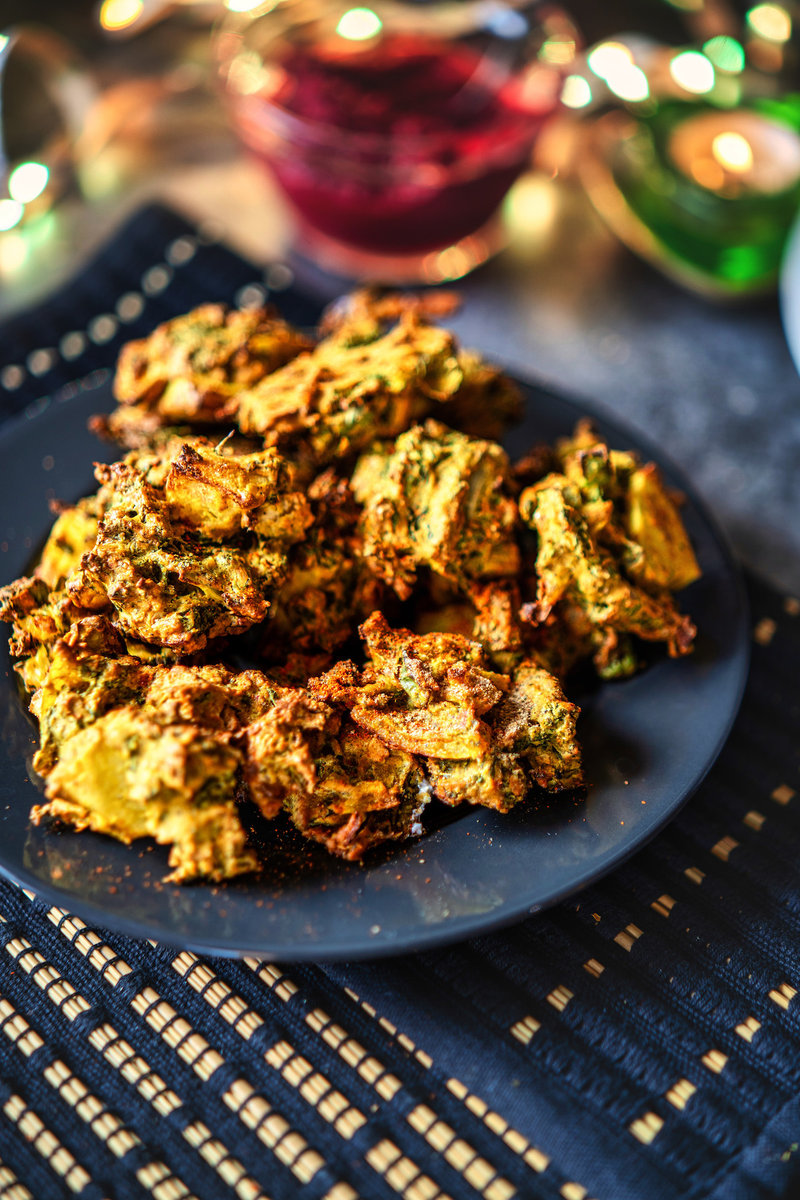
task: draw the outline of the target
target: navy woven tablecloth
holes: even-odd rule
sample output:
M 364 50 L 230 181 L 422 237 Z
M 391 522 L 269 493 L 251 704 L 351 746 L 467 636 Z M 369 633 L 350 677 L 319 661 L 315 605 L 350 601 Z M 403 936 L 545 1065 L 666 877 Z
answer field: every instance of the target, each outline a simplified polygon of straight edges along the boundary
M 800 748 L 799 743 L 800 603 L 750 579 L 754 659 L 741 713 L 718 763 L 680 817 L 627 865 L 571 901 L 501 933 L 443 950 L 373 963 L 306 966 L 210 959 L 103 931 L 0 882 L 0 1200 L 236 1198 L 240 1200 L 510 1200 L 513 1196 L 570 1200 L 747 1200 L 800 1194 Z M 162 208 L 139 213 L 83 275 L 47 303 L 0 326 L 0 410 L 14 414 L 70 381 L 110 367 L 122 342 L 204 299 L 253 299 L 280 288 L 282 308 L 292 317 L 291 276 L 281 264 L 264 274 Z

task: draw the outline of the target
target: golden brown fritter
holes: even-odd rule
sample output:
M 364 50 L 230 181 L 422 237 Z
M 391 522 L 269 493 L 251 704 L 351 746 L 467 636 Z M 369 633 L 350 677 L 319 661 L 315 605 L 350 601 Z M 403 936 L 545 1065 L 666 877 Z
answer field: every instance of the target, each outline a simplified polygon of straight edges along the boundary
M 457 354 L 462 376 L 459 388 L 447 405 L 443 418 L 448 425 L 475 438 L 498 441 L 509 428 L 520 420 L 522 415 L 522 397 L 519 389 L 499 367 L 488 363 L 475 351 L 462 350 Z
M 269 608 L 268 589 L 280 582 L 284 561 L 282 555 L 276 555 L 271 577 L 253 569 L 244 552 L 235 546 L 208 543 L 181 531 L 172 518 L 167 504 L 137 471 L 120 463 L 109 468 L 98 468 L 98 477 L 111 491 L 110 502 L 101 521 L 94 549 L 83 556 L 80 567 L 67 582 L 69 595 L 78 606 L 93 610 L 113 606 L 115 622 L 123 633 L 155 645 L 170 647 L 187 654 L 202 649 L 210 638 L 241 632 L 264 618 Z
M 173 460 L 165 484 L 165 496 L 173 520 L 199 533 L 209 541 L 230 539 L 247 529 L 274 543 L 292 544 L 301 540 L 314 518 L 304 494 L 294 489 L 293 473 L 288 463 L 272 449 L 239 456 L 226 456 L 199 444 L 193 445 L 184 443 Z
M 274 599 L 259 650 L 267 662 L 280 664 L 286 659 L 287 646 L 291 644 L 296 661 L 301 655 L 314 661 L 320 654 L 328 656 L 328 661 L 314 665 L 303 676 L 303 682 L 312 674 L 318 674 L 330 665 L 330 655 L 352 636 L 357 625 L 380 601 L 384 589 L 365 566 L 356 527 L 359 511 L 347 482 L 329 469 L 312 481 L 306 493 L 314 515 L 314 522 L 302 542 L 298 541 L 290 550 L 286 578 Z
M 419 761 L 407 752 L 388 746 L 379 738 L 345 718 L 336 734 L 327 736 L 313 762 L 315 781 L 312 790 L 291 792 L 287 799 L 286 808 L 292 822 L 303 835 L 324 845 L 328 852 L 348 860 L 359 860 L 367 850 L 388 841 L 403 840 L 422 832 L 421 817 L 430 795 Z
M 330 853 L 355 861 L 373 846 L 420 832 L 419 817 L 428 797 L 419 767 L 412 756 L 389 746 L 335 711 L 333 707 L 302 689 L 289 689 L 277 699 L 272 709 L 246 729 L 246 777 L 253 798 L 266 818 L 273 818 L 283 808 L 296 828 L 305 836 L 322 843 Z
M 94 547 L 82 557 L 80 566 L 67 581 L 67 590 L 75 605 L 92 610 L 112 606 L 114 622 L 125 635 L 187 654 L 202 650 L 210 639 L 240 633 L 263 620 L 286 572 L 288 546 L 301 537 L 313 517 L 303 495 L 292 490 L 291 470 L 272 450 L 230 459 L 200 445 L 184 445 L 172 463 L 162 489 L 148 482 L 144 474 L 128 463 L 96 468 L 103 490 L 104 509 Z
M 580 750 L 574 734 L 579 709 L 566 700 L 557 679 L 532 664 L 523 663 L 512 676 L 491 671 L 480 644 L 453 633 L 414 634 L 407 630 L 392 630 L 380 613 L 374 613 L 361 628 L 369 661 L 363 670 L 345 661 L 309 685 L 310 693 L 332 707 L 347 710 L 354 722 L 375 735 L 388 746 L 422 758 L 436 796 L 450 804 L 466 799 L 505 810 L 524 796 L 531 782 L 552 792 L 581 786 Z M 496 780 L 492 787 L 481 794 L 477 778 Z M 456 768 L 453 762 L 474 764 Z
M 258 857 L 249 849 L 237 811 L 236 796 L 242 754 L 237 749 L 191 725 L 166 725 L 131 705 L 110 710 L 66 740 L 47 781 L 46 804 L 35 807 L 32 814 L 35 824 L 47 816 L 56 818 L 74 827 L 108 834 L 126 843 L 146 835 L 170 847 L 169 864 L 173 869 L 167 880 L 183 883 L 200 878 L 223 880 L 258 868 Z
M 516 540 L 517 509 L 513 501 L 506 493 L 508 458 L 500 446 L 455 432 L 430 420 L 423 426 L 414 426 L 391 443 L 375 447 L 359 459 L 350 484 L 363 509 L 360 530 L 363 545 L 362 552 L 373 572 L 406 600 L 410 595 L 422 566 L 463 589 L 475 581 L 501 578 L 517 574 L 521 565 Z
M 50 816 L 79 829 L 89 828 L 127 842 L 148 835 L 171 847 L 169 860 L 174 882 L 200 878 L 223 879 L 257 868 L 257 858 L 246 846 L 237 803 L 246 796 L 247 728 L 271 708 L 282 691 L 258 671 L 232 672 L 221 665 L 152 665 L 126 654 L 123 641 L 104 617 L 88 617 L 76 623 L 54 646 L 48 672 L 31 706 L 40 720 L 41 746 L 33 765 L 47 779 L 46 804 L 35 809 L 34 820 Z
M 249 725 L 244 734 L 247 760 L 246 777 L 252 798 L 264 816 L 270 819 L 277 815 L 290 793 L 311 791 L 315 785 L 314 756 L 326 728 L 331 721 L 338 725 L 334 713 L 327 705 L 300 688 L 287 688 L 280 692 L 269 710 Z
M 114 395 L 121 405 L 139 405 L 144 412 L 157 415 L 159 425 L 216 424 L 236 416 L 239 394 L 310 346 L 306 337 L 286 324 L 272 309 L 233 310 L 222 304 L 205 304 L 156 328 L 149 337 L 128 343 L 120 353 L 114 383 Z
M 78 566 L 83 553 L 93 547 L 96 538 L 100 506 L 96 495 L 81 500 L 75 505 L 61 509 L 51 530 L 35 569 L 36 576 L 42 579 L 54 591 L 63 587 L 67 577 Z
M 240 395 L 239 427 L 244 434 L 263 434 L 267 443 L 292 448 L 319 466 L 346 457 L 368 446 L 375 438 L 392 437 L 429 411 L 434 404 L 446 401 L 455 393 L 463 380 L 452 335 L 423 321 L 415 310 L 403 314 L 398 323 L 384 333 L 375 323 L 358 330 L 346 325 L 297 358 Z
M 524 491 L 519 501 L 521 517 L 538 535 L 536 599 L 526 612 L 534 624 L 549 624 L 543 643 L 545 660 L 552 665 L 560 637 L 568 644 L 565 662 L 591 652 L 600 675 L 607 678 L 633 673 L 638 662 L 629 636 L 648 641 L 664 641 L 672 657 L 690 652 L 695 632 L 691 619 L 678 612 L 671 592 L 697 579 L 699 569 L 679 515 L 652 463 L 641 467 L 633 454 L 609 451 L 587 423 L 579 426 L 573 441 L 558 447 L 564 473 L 552 473 Z
M 0 619 L 12 625 L 12 635 L 9 646 L 14 665 L 27 692 L 32 693 L 40 687 L 48 671 L 53 648 L 58 641 L 80 617 L 91 615 L 83 610 L 62 590 L 52 591 L 43 579 L 36 577 L 24 577 L 0 590 Z

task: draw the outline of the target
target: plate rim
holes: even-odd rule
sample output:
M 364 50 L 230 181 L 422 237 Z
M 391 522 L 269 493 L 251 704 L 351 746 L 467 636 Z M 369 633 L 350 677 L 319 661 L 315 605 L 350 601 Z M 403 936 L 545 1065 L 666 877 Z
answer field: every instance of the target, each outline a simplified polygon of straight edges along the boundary
M 733 586 L 737 638 L 728 649 L 736 661 L 735 686 L 729 691 L 727 716 L 703 766 L 683 792 L 667 804 L 663 813 L 622 845 L 611 849 L 572 873 L 569 882 L 540 902 L 507 902 L 499 914 L 479 913 L 428 927 L 422 921 L 399 939 L 356 937 L 326 953 L 325 948 L 309 941 L 297 945 L 259 942 L 249 945 L 218 944 L 208 937 L 191 938 L 177 932 L 174 939 L 158 924 L 105 911 L 97 900 L 85 899 L 24 867 L 19 868 L 0 859 L 0 874 L 21 888 L 33 891 L 38 899 L 71 911 L 100 927 L 137 939 L 152 938 L 161 944 L 227 959 L 258 955 L 289 962 L 338 962 L 380 958 L 419 952 L 468 940 L 512 925 L 560 903 L 613 872 L 656 837 L 676 817 L 713 768 L 736 720 L 747 683 L 750 662 L 749 607 L 743 572 L 724 529 L 681 468 L 645 435 L 588 400 L 555 390 L 551 384 L 517 368 L 507 372 L 527 392 L 536 393 L 540 401 L 549 397 L 573 411 L 575 420 L 587 416 L 616 439 L 629 442 L 675 479 L 715 541 L 728 580 Z M 58 390 L 53 396 L 36 402 L 0 426 L 0 462 L 17 438 L 25 439 L 52 407 L 108 387 L 111 371 L 101 370 Z M 495 355 L 492 360 L 505 370 L 504 364 Z

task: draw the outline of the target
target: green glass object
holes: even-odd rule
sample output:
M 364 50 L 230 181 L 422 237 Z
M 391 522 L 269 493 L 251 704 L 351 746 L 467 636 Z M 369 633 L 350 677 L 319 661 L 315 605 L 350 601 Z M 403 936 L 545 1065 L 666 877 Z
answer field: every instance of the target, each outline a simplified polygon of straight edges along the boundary
M 651 257 L 660 257 L 663 264 L 684 281 L 721 296 L 768 290 L 775 286 L 786 237 L 800 207 L 800 94 L 773 100 L 756 100 L 739 108 L 725 109 L 705 101 L 666 100 L 628 124 L 611 147 L 608 164 L 615 184 L 640 232 L 647 240 Z

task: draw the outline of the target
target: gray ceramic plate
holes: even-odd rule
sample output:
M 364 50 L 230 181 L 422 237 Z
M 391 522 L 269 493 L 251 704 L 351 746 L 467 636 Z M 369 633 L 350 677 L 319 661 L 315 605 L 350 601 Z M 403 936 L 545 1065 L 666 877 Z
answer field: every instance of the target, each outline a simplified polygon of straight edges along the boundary
M 717 757 L 737 710 L 748 664 L 748 622 L 740 577 L 715 527 L 686 482 L 667 469 L 667 477 L 690 495 L 685 515 L 704 574 L 682 599 L 700 630 L 695 654 L 679 662 L 660 657 L 635 680 L 601 686 L 576 698 L 583 706 L 580 728 L 589 787 L 586 801 L 553 802 L 503 817 L 485 810 L 461 811 L 411 844 L 380 853 L 363 865 L 341 863 L 304 844 L 290 831 L 269 834 L 269 865 L 261 877 L 218 887 L 163 885 L 167 851 L 144 842 L 127 847 L 101 836 L 32 827 L 27 816 L 40 786 L 29 766 L 37 734 L 24 708 L 5 649 L 0 694 L 0 871 L 51 901 L 101 926 L 213 954 L 272 956 L 286 960 L 342 959 L 413 951 L 483 933 L 555 903 L 613 869 L 647 841 L 680 809 Z M 111 408 L 110 388 L 103 384 L 55 400 L 36 416 L 21 419 L 0 434 L 0 507 L 7 525 L 0 548 L 0 582 L 24 574 L 52 523 L 47 499 L 73 500 L 93 489 L 92 461 L 107 459 L 110 451 L 86 431 L 88 415 Z M 532 386 L 527 388 L 527 416 L 506 443 L 512 455 L 568 431 L 585 409 Z M 627 448 L 638 443 L 628 432 L 600 422 L 614 445 Z

